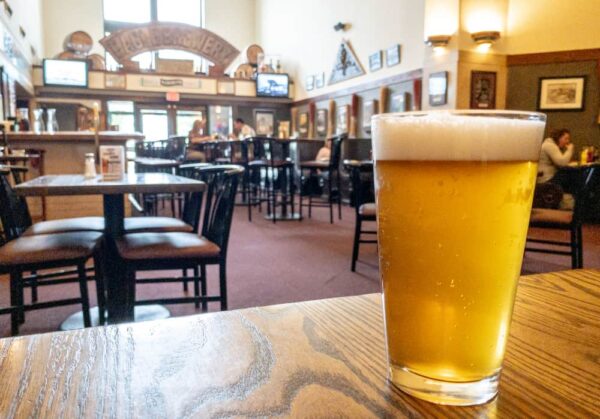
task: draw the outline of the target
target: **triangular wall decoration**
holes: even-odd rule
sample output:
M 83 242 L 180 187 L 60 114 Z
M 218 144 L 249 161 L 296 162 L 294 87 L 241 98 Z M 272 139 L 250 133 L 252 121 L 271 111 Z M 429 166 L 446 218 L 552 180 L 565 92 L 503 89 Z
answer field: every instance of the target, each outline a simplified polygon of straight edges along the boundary
M 365 72 L 348 41 L 342 41 L 338 50 L 334 66 L 329 79 L 329 84 L 333 84 L 345 80 L 365 74 Z

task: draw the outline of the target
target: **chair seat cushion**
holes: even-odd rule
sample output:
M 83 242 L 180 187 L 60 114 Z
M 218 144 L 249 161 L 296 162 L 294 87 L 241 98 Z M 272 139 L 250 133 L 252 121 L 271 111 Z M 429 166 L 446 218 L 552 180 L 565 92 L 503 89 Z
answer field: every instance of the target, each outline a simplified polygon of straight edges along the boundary
M 168 217 L 127 217 L 124 221 L 124 229 L 127 234 L 133 233 L 156 232 L 193 232 L 193 227 L 179 219 Z
M 376 216 L 376 204 L 374 203 L 365 203 L 360 206 L 358 211 L 361 216 L 366 217 L 370 217 L 375 218 Z
M 150 259 L 159 260 L 194 259 L 218 257 L 220 254 L 220 247 L 203 237 L 193 233 L 173 232 L 166 233 L 145 233 L 127 234 L 117 241 L 117 248 L 121 257 L 126 260 L 143 260 Z
M 23 236 L 9 242 L 0 248 L 0 266 L 12 266 L 56 262 L 64 260 L 66 261 L 80 259 L 85 259 L 91 256 L 98 245 L 103 236 L 101 232 L 72 232 L 43 235 Z
M 569 228 L 573 220 L 573 212 L 564 210 L 549 209 L 533 208 L 530 217 L 530 226 L 539 227 Z
M 24 236 L 28 236 L 44 234 L 50 234 L 83 231 L 88 231 L 103 232 L 105 227 L 103 217 L 81 217 L 77 218 L 73 218 L 45 221 L 34 224 L 25 231 Z
M 307 161 L 301 162 L 300 166 L 301 168 L 314 169 L 318 169 L 325 170 L 329 168 L 329 161 L 319 161 L 315 160 L 313 161 Z

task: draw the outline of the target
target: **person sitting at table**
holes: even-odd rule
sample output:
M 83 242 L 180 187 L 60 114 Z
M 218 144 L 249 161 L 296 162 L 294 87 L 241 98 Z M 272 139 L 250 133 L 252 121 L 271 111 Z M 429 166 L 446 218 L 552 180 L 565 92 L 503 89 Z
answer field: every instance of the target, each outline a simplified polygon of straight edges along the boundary
M 233 134 L 229 135 L 232 139 L 236 139 L 243 140 L 243 139 L 256 136 L 255 130 L 249 125 L 245 123 L 243 119 L 238 118 L 234 121 Z
M 542 144 L 540 157 L 538 165 L 538 171 L 540 174 L 537 180 L 538 183 L 544 183 L 553 180 L 559 168 L 567 166 L 572 158 L 574 149 L 571 141 L 570 130 L 563 128 L 552 132 L 550 137 L 545 139 Z
M 320 148 L 317 154 L 315 159 L 316 161 L 329 162 L 331 155 L 331 147 L 332 141 L 329 137 L 325 142 L 324 146 Z
M 206 121 L 202 119 L 198 119 L 194 121 L 192 128 L 188 133 L 188 137 L 190 145 L 199 144 L 212 140 L 210 136 L 206 134 Z M 195 149 L 193 146 L 188 148 L 186 156 L 186 160 L 205 162 L 206 160 L 206 156 L 204 152 L 199 149 Z
M 553 130 L 549 138 L 546 138 L 542 144 L 540 157 L 538 165 L 538 174 L 537 183 L 541 184 L 550 182 L 558 185 L 564 188 L 564 183 L 560 174 L 557 174 L 559 168 L 568 166 L 572 158 L 574 149 L 573 145 L 571 141 L 570 131 L 565 128 Z M 574 197 L 570 194 L 564 193 L 559 205 L 559 209 L 572 210 L 574 207 Z

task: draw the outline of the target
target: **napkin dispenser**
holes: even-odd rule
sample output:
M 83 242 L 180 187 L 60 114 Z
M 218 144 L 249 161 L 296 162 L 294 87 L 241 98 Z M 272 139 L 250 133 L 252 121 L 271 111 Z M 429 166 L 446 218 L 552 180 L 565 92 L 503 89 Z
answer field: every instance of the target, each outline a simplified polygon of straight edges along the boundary
M 99 146 L 100 156 L 100 161 L 102 180 L 108 181 L 115 180 L 119 180 L 123 178 L 125 171 L 125 151 L 123 146 Z

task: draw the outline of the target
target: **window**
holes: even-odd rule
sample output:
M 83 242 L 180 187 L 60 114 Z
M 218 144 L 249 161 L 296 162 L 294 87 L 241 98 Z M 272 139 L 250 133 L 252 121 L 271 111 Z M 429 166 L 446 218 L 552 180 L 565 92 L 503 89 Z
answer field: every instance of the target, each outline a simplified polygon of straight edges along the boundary
M 192 128 L 195 121 L 204 119 L 203 111 L 185 110 L 178 110 L 176 114 L 176 118 L 177 136 L 185 136 L 187 137 Z
M 209 132 L 212 134 L 217 134 L 221 137 L 227 138 L 228 135 L 232 132 L 232 128 L 233 116 L 232 107 L 228 106 L 209 106 L 209 124 L 210 122 Z
M 118 127 L 118 131 L 127 132 L 135 132 L 134 102 L 125 101 L 107 101 L 108 115 L 108 121 L 109 125 Z
M 104 0 L 104 21 L 105 35 L 120 29 L 128 28 L 141 23 L 156 22 L 156 21 L 182 23 L 203 27 L 204 0 Z M 207 67 L 203 59 L 197 55 L 180 51 L 163 50 L 140 54 L 132 59 L 138 61 L 141 69 L 154 69 L 157 58 L 184 59 L 193 59 L 195 70 L 200 71 Z M 106 53 L 106 63 L 107 69 L 114 70 L 118 68 L 118 64 L 110 54 Z

